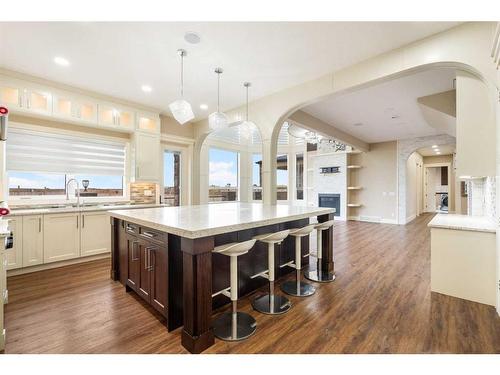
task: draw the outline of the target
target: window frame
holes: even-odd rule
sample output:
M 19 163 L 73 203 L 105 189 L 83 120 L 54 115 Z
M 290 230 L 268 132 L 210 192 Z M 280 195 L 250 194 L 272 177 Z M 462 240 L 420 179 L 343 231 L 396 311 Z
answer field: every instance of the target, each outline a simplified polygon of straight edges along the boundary
M 207 198 L 209 204 L 213 204 L 229 202 L 240 202 L 241 200 L 241 153 L 242 151 L 238 149 L 233 149 L 225 147 L 222 147 L 218 145 L 214 145 L 210 144 L 208 147 L 208 176 L 207 180 L 208 184 L 207 189 Z M 214 149 L 234 153 L 235 153 L 237 157 L 237 179 L 236 177 L 237 184 L 236 188 L 237 195 L 236 200 L 232 201 L 210 201 L 209 190 L 210 192 L 210 151 Z
M 251 172 L 251 176 L 250 181 L 251 181 L 249 194 L 250 198 L 249 200 L 252 202 L 259 203 L 263 202 L 263 184 L 262 178 L 260 182 L 261 194 L 261 199 L 259 200 L 253 199 L 253 180 L 254 176 L 253 175 L 254 159 L 254 155 L 260 155 L 261 164 L 263 161 L 263 153 L 261 152 L 251 152 L 250 155 L 250 164 L 249 168 Z
M 130 190 L 129 186 L 130 180 L 130 141 L 128 138 L 111 136 L 107 135 L 94 134 L 56 127 L 51 127 L 10 121 L 9 125 L 14 129 L 22 129 L 59 135 L 70 135 L 84 137 L 89 139 L 113 141 L 123 143 L 125 147 L 125 168 L 123 178 L 123 196 L 80 197 L 80 203 L 84 202 L 89 203 L 123 202 L 130 201 Z M 18 195 L 10 196 L 8 193 L 9 189 L 7 185 L 7 198 L 10 206 L 29 205 L 66 204 L 75 204 L 78 198 L 70 192 L 69 199 L 66 201 L 66 194 L 62 195 Z M 24 171 L 30 173 L 48 173 L 50 172 L 28 171 Z M 6 171 L 8 180 L 10 171 Z M 65 173 L 60 173 L 69 176 L 73 175 Z M 66 183 L 70 179 L 67 176 Z

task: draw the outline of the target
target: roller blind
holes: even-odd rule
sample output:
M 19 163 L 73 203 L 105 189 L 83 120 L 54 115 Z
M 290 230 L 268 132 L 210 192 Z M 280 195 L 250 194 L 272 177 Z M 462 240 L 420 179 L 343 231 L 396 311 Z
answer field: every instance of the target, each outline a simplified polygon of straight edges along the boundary
M 125 143 L 99 140 L 78 136 L 47 133 L 22 129 L 14 129 L 10 128 L 7 143 L 6 162 L 7 170 L 38 172 L 51 172 L 73 174 L 118 175 L 124 175 L 126 158 L 125 151 L 126 147 Z

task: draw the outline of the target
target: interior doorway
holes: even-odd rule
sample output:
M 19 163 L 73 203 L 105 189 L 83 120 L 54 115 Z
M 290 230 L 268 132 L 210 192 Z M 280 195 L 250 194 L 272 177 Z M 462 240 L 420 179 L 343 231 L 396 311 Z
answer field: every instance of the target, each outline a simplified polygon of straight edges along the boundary
M 435 213 L 448 213 L 450 204 L 449 199 L 451 182 L 450 179 L 450 164 L 446 164 L 434 164 L 424 165 L 424 212 Z

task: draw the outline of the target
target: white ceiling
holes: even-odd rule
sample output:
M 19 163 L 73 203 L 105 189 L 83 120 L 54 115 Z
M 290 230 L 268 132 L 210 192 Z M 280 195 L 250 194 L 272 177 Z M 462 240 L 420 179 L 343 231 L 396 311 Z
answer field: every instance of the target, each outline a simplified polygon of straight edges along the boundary
M 366 142 L 371 143 L 410 138 L 422 136 L 435 135 L 440 132 L 428 124 L 424 119 L 416 98 L 453 89 L 454 70 L 446 68 L 437 68 L 396 79 L 319 102 L 304 108 L 304 111 Z
M 449 155 L 452 155 L 455 151 L 455 145 L 437 145 L 438 146 L 437 148 L 427 147 L 419 149 L 417 151 L 420 155 L 425 156 Z M 439 150 L 440 154 L 437 153 Z
M 193 105 L 197 119 L 205 117 L 216 108 L 216 76 L 213 70 L 217 65 L 225 69 L 221 84 L 222 94 L 222 109 L 229 109 L 245 103 L 243 81 L 252 81 L 251 98 L 258 98 L 314 78 L 452 27 L 458 24 L 453 22 L 391 22 L 255 23 L 223 23 L 219 22 L 189 23 L 108 23 L 77 22 L 45 23 L 11 23 L 1 22 L 0 27 L 0 67 L 22 72 L 157 108 L 167 112 L 169 103 L 178 98 L 180 62 L 175 50 L 183 47 L 189 52 L 185 62 L 185 96 Z M 189 45 L 183 38 L 186 31 L 197 31 L 201 37 L 201 44 Z M 70 67 L 55 66 L 53 59 L 57 55 L 70 60 Z M 152 86 L 153 92 L 146 94 L 140 90 L 143 84 Z M 209 109 L 205 111 L 198 109 L 201 103 L 209 104 Z

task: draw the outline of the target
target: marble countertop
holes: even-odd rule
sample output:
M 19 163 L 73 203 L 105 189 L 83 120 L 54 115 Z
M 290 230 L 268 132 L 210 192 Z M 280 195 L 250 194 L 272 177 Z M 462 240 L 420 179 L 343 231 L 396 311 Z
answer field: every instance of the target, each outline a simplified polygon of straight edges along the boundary
M 456 230 L 473 231 L 496 233 L 496 228 L 495 223 L 493 219 L 485 216 L 474 216 L 451 214 L 438 214 L 429 222 L 428 227 L 435 228 L 439 228 Z
M 5 218 L 16 216 L 48 214 L 58 213 L 79 212 L 106 211 L 113 210 L 132 209 L 151 208 L 158 207 L 162 207 L 165 205 L 155 204 L 101 204 L 97 205 L 81 206 L 80 208 L 74 207 L 61 207 L 53 208 L 49 207 L 41 208 L 33 208 L 11 209 L 10 214 Z
M 189 206 L 153 208 L 130 210 L 110 211 L 110 215 L 117 218 L 158 230 L 193 239 L 268 225 L 326 214 L 334 213 L 336 209 L 323 207 L 312 207 L 294 206 L 282 204 L 274 205 L 267 205 L 256 203 L 230 202 L 232 203 L 221 203 Z

